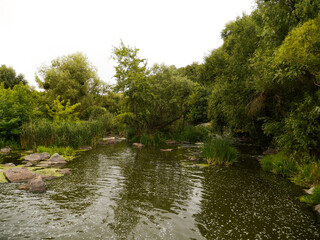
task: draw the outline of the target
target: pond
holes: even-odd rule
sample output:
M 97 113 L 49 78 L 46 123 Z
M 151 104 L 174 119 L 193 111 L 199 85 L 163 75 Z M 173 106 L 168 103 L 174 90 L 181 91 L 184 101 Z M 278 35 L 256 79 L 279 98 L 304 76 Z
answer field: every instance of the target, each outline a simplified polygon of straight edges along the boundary
M 297 198 L 303 194 L 302 189 L 285 179 L 261 170 L 257 158 L 259 151 L 246 143 L 237 142 L 242 155 L 234 166 L 226 167 L 202 167 L 191 161 L 187 161 L 188 157 L 199 154 L 200 150 L 197 146 L 184 145 L 175 147 L 173 152 L 162 152 L 157 148 L 136 149 L 124 143 L 100 147 L 84 153 L 66 166 L 73 169 L 72 173 L 63 177 L 47 181 L 47 192 L 43 194 L 35 194 L 25 191 L 17 190 L 18 183 L 0 184 L 0 239 L 320 239 L 320 226 L 311 207 L 299 202 Z

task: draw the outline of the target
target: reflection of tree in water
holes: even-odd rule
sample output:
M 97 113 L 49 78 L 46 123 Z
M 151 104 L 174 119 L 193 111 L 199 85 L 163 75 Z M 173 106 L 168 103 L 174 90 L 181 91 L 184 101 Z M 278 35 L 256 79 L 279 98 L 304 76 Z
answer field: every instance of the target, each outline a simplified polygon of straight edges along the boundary
M 122 162 L 121 171 L 121 175 L 125 178 L 124 185 L 116 201 L 116 205 L 114 209 L 114 223 L 109 225 L 119 237 L 124 239 L 128 238 L 130 234 L 134 234 L 134 230 L 141 220 L 142 224 L 144 219 L 156 225 L 159 221 L 159 217 L 164 216 L 156 213 L 161 213 L 165 212 L 174 213 L 178 212 L 179 206 L 183 205 L 183 201 L 188 199 L 193 186 L 188 185 L 188 177 L 177 161 L 169 160 L 177 153 L 164 154 L 159 152 L 159 150 L 149 149 L 137 150 L 135 157 Z M 166 159 L 166 156 L 170 156 L 170 159 Z
M 99 189 L 97 182 L 101 176 L 100 177 L 99 170 L 100 166 L 99 157 L 100 154 L 107 155 L 112 155 L 122 151 L 124 147 L 118 146 L 108 146 L 108 148 L 99 148 L 85 153 L 81 156 L 68 164 L 67 167 L 72 169 L 72 174 L 66 175 L 61 178 L 58 178 L 48 182 L 48 190 L 55 190 L 50 196 L 50 198 L 59 204 L 61 209 L 68 209 L 73 210 L 79 213 L 79 211 L 84 211 L 88 207 L 93 204 L 95 200 L 99 197 L 96 193 Z

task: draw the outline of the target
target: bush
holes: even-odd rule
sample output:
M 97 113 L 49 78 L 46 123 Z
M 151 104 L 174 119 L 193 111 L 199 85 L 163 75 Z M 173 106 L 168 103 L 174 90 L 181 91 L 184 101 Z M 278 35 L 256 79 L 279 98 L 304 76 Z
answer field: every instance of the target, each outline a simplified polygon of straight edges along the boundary
M 207 138 L 209 134 L 209 130 L 206 128 L 202 126 L 182 125 L 183 126 L 179 126 L 175 129 L 171 129 L 173 130 L 167 135 L 167 139 L 168 138 L 181 142 L 187 141 L 191 143 L 200 142 L 198 141 L 203 141 Z
M 217 136 L 219 137 L 209 139 L 204 143 L 203 150 L 204 155 L 209 165 L 228 165 L 232 164 L 238 157 L 239 155 L 238 150 L 231 146 L 232 143 L 231 140 L 225 137 Z

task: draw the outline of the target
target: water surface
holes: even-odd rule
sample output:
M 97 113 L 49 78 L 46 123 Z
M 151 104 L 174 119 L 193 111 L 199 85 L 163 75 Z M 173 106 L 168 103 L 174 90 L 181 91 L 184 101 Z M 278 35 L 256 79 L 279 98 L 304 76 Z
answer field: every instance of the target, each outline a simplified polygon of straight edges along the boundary
M 320 239 L 320 226 L 310 206 L 300 202 L 297 198 L 303 194 L 302 189 L 283 178 L 261 171 L 256 157 L 258 153 L 254 147 L 238 144 L 242 154 L 238 162 L 232 167 L 201 167 L 187 160 L 189 156 L 196 155 L 199 151 L 198 147 L 182 146 L 178 147 L 172 152 L 163 152 L 155 148 L 136 149 L 124 144 L 106 146 L 84 153 L 66 166 L 73 169 L 73 173 L 47 182 L 48 191 L 44 194 L 34 194 L 16 189 L 20 184 L 0 184 L 0 239 Z

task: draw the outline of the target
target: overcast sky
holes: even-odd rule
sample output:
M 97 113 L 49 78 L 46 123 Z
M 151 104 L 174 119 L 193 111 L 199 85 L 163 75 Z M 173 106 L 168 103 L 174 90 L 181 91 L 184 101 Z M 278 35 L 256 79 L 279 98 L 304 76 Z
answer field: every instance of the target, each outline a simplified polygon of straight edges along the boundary
M 204 57 L 211 50 L 221 46 L 222 42 L 220 34 L 226 23 L 234 20 L 243 13 L 250 14 L 255 5 L 253 0 L 138 0 L 0 0 L 0 65 L 4 64 L 13 67 L 17 73 L 22 73 L 32 86 L 36 86 L 34 79 L 35 73 L 41 65 L 48 64 L 57 57 L 77 52 L 82 52 L 88 56 L 90 62 L 98 69 L 98 73 L 101 79 L 109 83 L 114 83 L 113 77 L 114 73 L 113 67 L 115 63 L 110 57 L 113 46 L 119 46 L 121 38 L 125 44 L 139 48 L 140 52 L 139 56 L 147 59 L 150 66 L 155 63 L 163 63 L 180 67 L 196 62 L 202 62 Z

